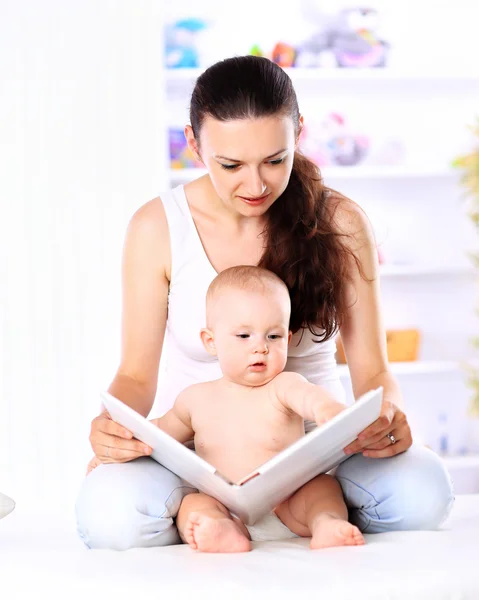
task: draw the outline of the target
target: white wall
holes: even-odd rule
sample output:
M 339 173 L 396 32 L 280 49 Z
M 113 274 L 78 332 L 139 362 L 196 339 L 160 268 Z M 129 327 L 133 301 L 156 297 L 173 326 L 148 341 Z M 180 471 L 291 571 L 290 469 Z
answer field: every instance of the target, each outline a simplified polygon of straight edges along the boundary
M 89 424 L 99 405 L 98 390 L 107 386 L 118 364 L 119 348 L 121 250 L 127 221 L 136 208 L 156 195 L 165 184 L 165 142 L 161 134 L 162 110 L 162 23 L 159 3 L 142 0 L 131 2 L 112 0 L 71 2 L 3 1 L 0 33 L 2 76 L 0 100 L 2 123 L 0 138 L 1 253 L 0 340 L 1 361 L 0 436 L 0 488 L 20 499 L 51 490 L 74 490 L 91 453 L 88 443 Z M 44 480 L 51 480 L 45 488 L 38 489 Z
M 0 489 L 22 501 L 52 497 L 54 493 L 73 498 L 91 452 L 88 442 L 89 424 L 98 407 L 98 390 L 108 385 L 118 364 L 119 348 L 121 246 L 128 218 L 139 206 L 158 194 L 167 185 L 164 129 L 167 117 L 162 107 L 164 88 L 162 81 L 162 1 L 91 0 L 73 1 L 0 0 L 0 65 L 1 69 L 0 192 L 2 215 L 0 222 L 0 271 L 2 290 L 0 301 Z M 414 23 L 403 5 L 396 10 L 396 36 L 405 31 L 411 42 L 425 38 L 424 60 L 433 58 L 427 51 L 427 40 L 447 34 L 447 45 L 439 46 L 439 56 L 452 63 L 451 52 L 462 59 L 476 29 L 470 3 L 456 2 L 452 27 L 449 3 L 434 3 L 436 15 L 429 21 L 424 10 L 433 3 L 414 4 Z M 245 27 L 225 28 L 225 39 L 239 39 L 253 28 L 258 35 L 272 31 L 280 16 L 276 3 L 247 1 L 228 13 L 230 19 L 244 18 Z M 466 330 L 473 323 L 461 308 Z M 442 297 L 442 288 L 434 288 L 434 298 Z M 225 2 L 215 5 L 226 16 Z M 454 315 L 454 302 L 448 295 L 447 301 Z

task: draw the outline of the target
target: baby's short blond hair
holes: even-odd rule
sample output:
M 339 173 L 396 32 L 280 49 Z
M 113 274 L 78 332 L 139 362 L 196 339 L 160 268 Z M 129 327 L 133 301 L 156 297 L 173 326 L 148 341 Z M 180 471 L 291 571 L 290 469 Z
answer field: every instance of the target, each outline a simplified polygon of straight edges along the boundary
M 217 275 L 208 288 L 206 299 L 207 316 L 208 320 L 208 309 L 213 301 L 219 297 L 223 289 L 235 289 L 263 293 L 265 294 L 280 290 L 279 293 L 285 293 L 290 304 L 288 288 L 281 278 L 272 272 L 264 268 L 255 266 L 243 265 L 228 268 Z

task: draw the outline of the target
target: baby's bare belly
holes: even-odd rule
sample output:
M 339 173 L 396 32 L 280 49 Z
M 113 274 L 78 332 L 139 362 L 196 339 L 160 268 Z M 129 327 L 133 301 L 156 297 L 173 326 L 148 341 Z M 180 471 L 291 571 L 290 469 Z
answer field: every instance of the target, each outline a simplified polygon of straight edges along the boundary
M 205 439 L 197 435 L 195 439 L 195 447 L 197 454 L 218 470 L 223 475 L 227 477 L 230 481 L 237 482 L 249 474 L 300 438 L 305 434 L 302 427 L 295 427 L 285 435 L 277 436 L 270 436 L 261 442 L 247 435 L 227 440 L 223 439 L 223 435 L 217 439 L 209 439 L 208 443 L 201 441 Z

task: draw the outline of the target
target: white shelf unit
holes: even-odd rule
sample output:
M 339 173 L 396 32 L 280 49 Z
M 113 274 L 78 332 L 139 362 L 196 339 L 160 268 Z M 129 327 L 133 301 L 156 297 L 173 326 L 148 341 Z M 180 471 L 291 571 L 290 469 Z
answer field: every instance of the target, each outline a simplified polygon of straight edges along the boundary
M 469 454 L 463 455 L 452 456 L 446 455 L 442 457 L 444 460 L 448 469 L 452 470 L 461 469 L 473 469 L 477 472 L 479 472 L 479 454 Z
M 435 276 L 439 277 L 443 276 L 456 277 L 461 276 L 474 277 L 475 273 L 474 268 L 467 266 L 450 264 L 452 265 L 418 264 L 389 264 L 385 265 L 380 265 L 380 272 L 381 278 L 404 277 L 426 277 Z
M 453 373 L 459 374 L 465 370 L 462 363 L 454 361 L 435 361 L 417 360 L 419 361 L 403 362 L 389 362 L 391 372 L 395 375 L 433 375 Z M 350 375 L 348 366 L 344 364 L 340 364 L 338 367 L 338 371 L 341 378 L 349 379 Z
M 448 82 L 452 81 L 477 82 L 479 78 L 478 72 L 460 70 L 454 71 L 418 71 L 388 68 L 360 68 L 356 69 L 328 68 L 284 68 L 285 72 L 289 75 L 294 82 L 313 80 L 326 81 L 397 81 L 401 82 L 408 81 Z M 204 69 L 188 68 L 174 68 L 165 70 L 168 81 L 194 81 L 200 76 Z

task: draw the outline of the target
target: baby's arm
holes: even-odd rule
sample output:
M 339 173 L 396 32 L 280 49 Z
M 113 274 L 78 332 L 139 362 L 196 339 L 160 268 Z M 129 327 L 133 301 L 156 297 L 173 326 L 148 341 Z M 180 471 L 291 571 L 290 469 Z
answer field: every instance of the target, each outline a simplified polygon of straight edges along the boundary
M 344 410 L 347 406 L 339 402 L 320 385 L 315 385 L 309 382 L 301 374 L 290 372 L 283 372 L 274 379 L 276 397 L 283 406 L 307 420 L 314 421 L 319 425 L 323 424 Z
M 193 438 L 194 434 L 191 421 L 190 403 L 193 393 L 189 388 L 185 388 L 178 396 L 172 408 L 166 414 L 159 418 L 150 420 L 152 423 L 181 443 L 185 443 Z

